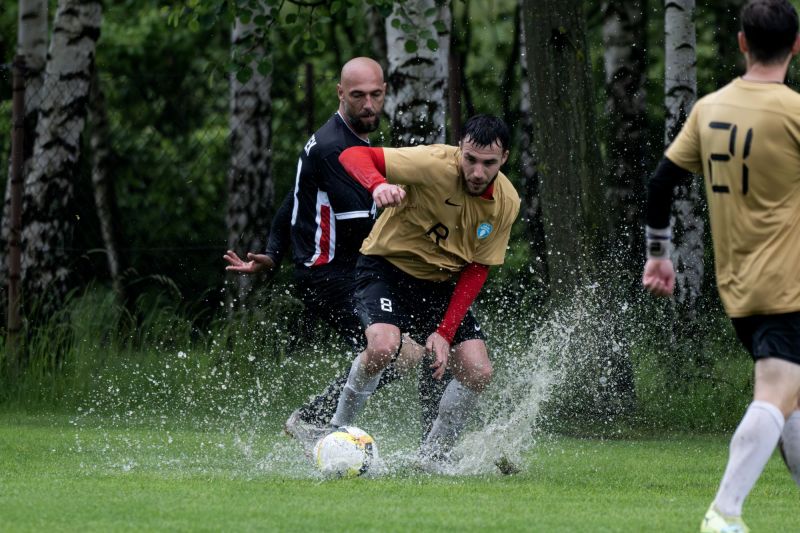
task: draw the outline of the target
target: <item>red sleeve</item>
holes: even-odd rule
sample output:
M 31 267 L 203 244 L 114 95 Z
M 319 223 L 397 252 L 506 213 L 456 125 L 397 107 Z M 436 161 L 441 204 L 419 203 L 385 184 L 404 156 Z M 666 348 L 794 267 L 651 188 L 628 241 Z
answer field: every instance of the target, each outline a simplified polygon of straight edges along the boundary
M 345 149 L 339 156 L 339 161 L 347 172 L 371 193 L 379 185 L 387 182 L 385 176 L 386 173 L 384 153 L 382 148 L 374 148 L 363 146 L 356 146 Z
M 453 292 L 446 313 L 436 331 L 451 344 L 457 330 L 470 307 L 482 288 L 488 276 L 489 266 L 473 262 L 467 265 L 462 271 Z

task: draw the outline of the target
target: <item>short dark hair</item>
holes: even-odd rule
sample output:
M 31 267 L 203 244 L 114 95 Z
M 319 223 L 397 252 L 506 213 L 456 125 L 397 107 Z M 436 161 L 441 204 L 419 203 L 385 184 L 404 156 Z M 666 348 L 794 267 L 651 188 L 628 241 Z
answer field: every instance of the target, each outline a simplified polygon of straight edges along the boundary
M 482 114 L 473 116 L 467 120 L 463 127 L 460 140 L 461 141 L 468 137 L 476 145 L 482 147 L 488 147 L 498 142 L 504 152 L 507 151 L 510 143 L 510 135 L 508 127 L 503 120 L 495 116 Z
M 785 60 L 791 49 L 798 34 L 798 13 L 788 0 L 752 0 L 745 5 L 741 12 L 741 23 L 750 54 L 756 62 L 764 64 L 773 64 Z

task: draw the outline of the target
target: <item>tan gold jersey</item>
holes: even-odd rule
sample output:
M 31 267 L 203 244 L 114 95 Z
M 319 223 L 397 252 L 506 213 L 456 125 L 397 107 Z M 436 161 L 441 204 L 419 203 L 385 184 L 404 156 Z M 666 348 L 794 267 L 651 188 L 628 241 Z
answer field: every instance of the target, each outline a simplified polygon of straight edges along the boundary
M 800 311 L 800 95 L 782 84 L 749 82 L 738 78 L 720 90 L 703 98 L 696 103 L 681 132 L 666 152 L 666 157 L 687 170 L 704 174 L 710 214 L 718 288 L 727 313 L 732 317 Z
M 400 206 L 385 209 L 360 250 L 364 255 L 381 255 L 405 272 L 417 278 L 439 281 L 449 279 L 472 261 L 486 265 L 499 265 L 503 263 L 512 225 L 519 211 L 520 201 L 512 183 L 500 172 L 494 182 L 493 199 L 486 199 L 469 195 L 465 189 L 459 165 L 460 150 L 447 144 L 394 149 L 384 149 L 387 180 L 391 183 L 403 185 L 407 194 Z

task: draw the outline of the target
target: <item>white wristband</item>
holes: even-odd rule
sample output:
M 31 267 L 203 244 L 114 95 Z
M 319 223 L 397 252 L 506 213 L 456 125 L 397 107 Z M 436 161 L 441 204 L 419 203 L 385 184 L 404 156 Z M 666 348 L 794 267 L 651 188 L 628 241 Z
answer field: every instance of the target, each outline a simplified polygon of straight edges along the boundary
M 669 259 L 671 251 L 671 239 L 672 235 L 670 226 L 660 229 L 652 228 L 646 225 L 646 254 L 648 259 Z

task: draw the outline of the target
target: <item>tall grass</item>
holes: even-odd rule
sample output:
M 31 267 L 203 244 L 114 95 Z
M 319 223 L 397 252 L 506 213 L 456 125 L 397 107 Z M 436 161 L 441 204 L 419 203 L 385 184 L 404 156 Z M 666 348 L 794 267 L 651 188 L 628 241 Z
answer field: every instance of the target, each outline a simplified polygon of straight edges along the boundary
M 168 292 L 141 295 L 132 310 L 119 305 L 110 290 L 94 287 L 73 296 L 46 324 L 26 330 L 24 371 L 16 378 L 4 373 L 0 401 L 5 409 L 53 409 L 83 414 L 102 413 L 118 415 L 120 422 L 151 421 L 165 416 L 189 422 L 198 416 L 247 421 L 274 419 L 276 426 L 286 412 L 348 368 L 353 355 L 322 327 L 309 332 L 300 329 L 302 306 L 288 295 L 274 292 L 271 303 L 246 313 L 208 312 L 192 315 L 189 307 Z M 664 339 L 665 310 L 649 300 L 616 301 L 593 286 L 577 296 L 570 306 L 545 313 L 531 301 L 489 287 L 476 311 L 488 335 L 497 378 L 488 392 L 484 418 L 538 417 L 537 426 L 583 434 L 672 430 L 729 430 L 739 419 L 750 394 L 752 365 L 734 339 L 729 324 L 719 311 L 708 313 L 695 342 L 686 346 L 671 346 Z M 635 411 L 619 418 L 597 416 L 587 424 L 586 417 L 571 416 L 593 402 L 608 401 L 609 389 L 602 386 L 607 362 L 596 354 L 616 351 L 631 361 L 636 389 Z

